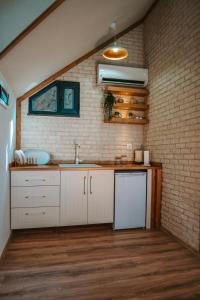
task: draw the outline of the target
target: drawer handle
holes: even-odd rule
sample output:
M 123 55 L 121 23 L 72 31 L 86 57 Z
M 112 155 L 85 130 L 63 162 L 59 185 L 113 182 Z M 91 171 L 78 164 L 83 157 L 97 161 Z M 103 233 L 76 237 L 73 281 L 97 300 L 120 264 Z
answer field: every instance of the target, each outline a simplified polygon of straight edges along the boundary
M 42 212 L 28 213 L 29 212 L 25 213 L 26 216 L 33 215 L 45 215 L 46 213 L 47 212 Z
M 37 196 L 25 196 L 25 199 L 34 198 L 46 198 L 46 196 L 44 195 L 39 195 Z
M 45 182 L 47 180 L 45 179 L 30 179 L 32 180 L 26 179 L 25 182 L 34 181 L 40 181 Z

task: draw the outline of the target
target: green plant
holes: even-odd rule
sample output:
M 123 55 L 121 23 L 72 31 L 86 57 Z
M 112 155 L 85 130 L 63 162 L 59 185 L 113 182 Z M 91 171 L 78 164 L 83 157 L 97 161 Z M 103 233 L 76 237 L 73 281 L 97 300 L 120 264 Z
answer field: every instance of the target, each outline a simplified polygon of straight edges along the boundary
M 112 117 L 112 110 L 113 106 L 116 101 L 116 100 L 113 94 L 111 93 L 113 92 L 107 91 L 109 92 L 105 95 L 104 106 L 104 110 L 106 117 L 107 115 L 107 117 L 109 121 Z

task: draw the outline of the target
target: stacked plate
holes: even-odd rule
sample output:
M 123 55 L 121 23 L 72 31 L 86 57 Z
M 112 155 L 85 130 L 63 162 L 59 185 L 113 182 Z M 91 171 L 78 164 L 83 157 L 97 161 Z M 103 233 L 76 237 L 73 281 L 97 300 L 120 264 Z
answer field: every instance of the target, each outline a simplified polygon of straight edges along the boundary
M 15 157 L 15 162 L 20 165 L 29 164 L 37 164 L 41 165 L 46 164 L 50 161 L 50 153 L 42 150 L 36 149 L 27 149 L 23 151 L 21 150 L 16 150 L 15 152 L 14 159 Z
M 24 152 L 21 150 L 15 150 L 14 159 L 17 164 L 22 165 L 26 163 L 26 158 Z

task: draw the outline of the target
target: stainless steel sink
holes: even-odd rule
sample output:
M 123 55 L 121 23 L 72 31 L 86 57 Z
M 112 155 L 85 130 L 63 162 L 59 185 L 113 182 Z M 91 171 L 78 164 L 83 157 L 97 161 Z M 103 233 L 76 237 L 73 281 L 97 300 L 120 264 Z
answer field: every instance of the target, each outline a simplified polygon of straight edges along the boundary
M 64 168 L 75 168 L 73 167 L 82 168 L 86 168 L 89 167 L 87 168 L 95 167 L 93 168 L 101 167 L 100 165 L 94 164 L 86 164 L 82 163 L 84 164 L 59 164 L 59 167 Z

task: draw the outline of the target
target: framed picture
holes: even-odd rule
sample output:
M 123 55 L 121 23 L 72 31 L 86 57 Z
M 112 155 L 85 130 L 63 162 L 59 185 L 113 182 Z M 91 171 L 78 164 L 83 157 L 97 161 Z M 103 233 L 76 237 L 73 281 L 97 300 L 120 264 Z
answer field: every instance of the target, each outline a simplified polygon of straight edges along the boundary
M 5 89 L 1 84 L 0 87 L 0 104 L 4 106 L 5 107 L 7 107 L 9 103 L 9 95 Z
M 29 114 L 37 115 L 60 116 L 65 116 L 80 117 L 80 82 L 59 81 L 55 81 L 40 91 L 29 98 Z
M 79 114 L 80 108 L 80 99 L 79 101 L 80 95 L 80 84 L 76 82 L 69 82 L 63 81 L 60 88 L 61 93 L 60 110 L 61 114 L 67 115 L 70 116 L 75 116 L 79 117 L 81 115 Z

